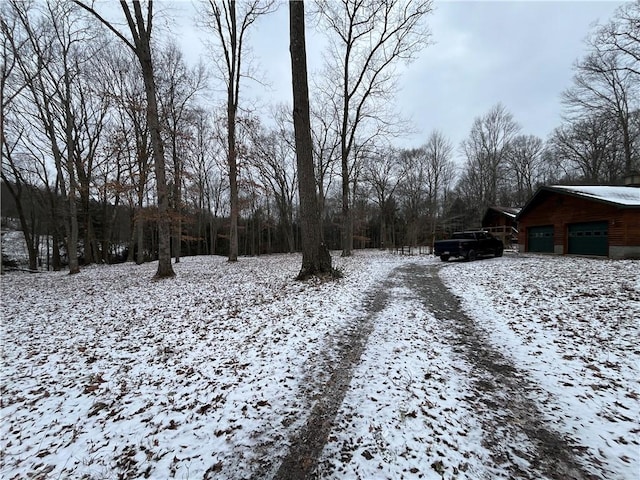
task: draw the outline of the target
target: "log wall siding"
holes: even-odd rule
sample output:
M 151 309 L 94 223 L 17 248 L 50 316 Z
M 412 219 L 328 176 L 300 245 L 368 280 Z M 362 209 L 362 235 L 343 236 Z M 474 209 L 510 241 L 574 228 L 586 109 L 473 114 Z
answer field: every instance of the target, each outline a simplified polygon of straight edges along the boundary
M 490 217 L 484 222 L 483 227 L 511 226 L 514 222 L 505 215 L 495 211 L 491 211 L 487 216 Z
M 483 218 L 482 223 L 482 228 L 493 227 L 513 227 L 517 229 L 518 222 L 514 216 L 510 216 L 492 209 L 490 209 Z
M 577 223 L 603 221 L 609 221 L 608 236 L 609 246 L 640 246 L 640 207 L 626 208 L 620 208 L 612 205 L 553 192 L 542 192 L 540 200 L 519 218 L 519 244 L 525 246 L 525 251 L 528 250 L 527 232 L 528 227 L 554 225 L 554 245 L 564 245 L 563 251 L 567 252 L 567 241 L 566 237 L 568 224 Z

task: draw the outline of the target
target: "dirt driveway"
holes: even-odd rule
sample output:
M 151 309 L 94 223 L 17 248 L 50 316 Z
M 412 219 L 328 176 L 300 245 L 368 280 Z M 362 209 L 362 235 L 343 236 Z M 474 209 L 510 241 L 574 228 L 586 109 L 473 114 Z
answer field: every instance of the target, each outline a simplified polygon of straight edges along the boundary
M 437 273 L 443 265 L 414 263 L 395 269 L 385 283 L 371 294 L 366 315 L 355 320 L 349 331 L 338 334 L 332 341 L 340 353 L 341 361 L 326 364 L 332 373 L 306 425 L 292 442 L 293 446 L 276 474 L 276 479 L 341 478 L 341 462 L 349 462 L 357 448 L 343 445 L 338 459 L 323 457 L 323 451 L 332 438 L 332 429 L 343 428 L 336 424 L 336 418 L 364 352 L 376 326 L 385 323 L 385 312 L 393 310 L 394 302 L 412 302 L 433 320 L 428 329 L 433 339 L 450 349 L 465 365 L 466 386 L 460 401 L 478 419 L 481 433 L 481 445 L 485 452 L 480 462 L 486 465 L 487 478 L 535 479 L 591 479 L 608 477 L 592 459 L 585 457 L 585 448 L 566 435 L 561 435 L 546 423 L 535 402 L 539 387 L 489 342 L 487 332 L 471 318 L 462 313 L 457 298 L 444 286 Z M 434 461 L 431 466 L 434 471 L 430 474 L 410 468 L 405 478 L 434 478 L 435 472 L 445 477 L 441 461 Z M 372 455 L 365 449 L 362 454 L 367 460 Z M 433 405 L 427 397 L 421 405 Z M 393 289 L 401 291 L 402 295 L 390 294 Z M 428 408 L 424 407 L 421 411 L 429 417 Z

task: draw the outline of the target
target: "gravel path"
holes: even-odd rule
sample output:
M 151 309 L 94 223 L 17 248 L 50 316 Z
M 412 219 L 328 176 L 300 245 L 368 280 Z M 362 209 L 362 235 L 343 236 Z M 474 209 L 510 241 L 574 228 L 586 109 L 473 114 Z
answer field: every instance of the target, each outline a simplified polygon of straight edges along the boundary
M 403 282 L 420 301 L 438 320 L 439 332 L 458 355 L 464 358 L 471 368 L 467 373 L 472 387 L 464 398 L 477 414 L 483 429 L 483 445 L 490 453 L 490 467 L 508 473 L 509 478 L 518 479 L 588 480 L 607 477 L 606 472 L 602 472 L 602 477 L 591 474 L 582 467 L 579 459 L 593 466 L 593 459 L 580 459 L 583 449 L 569 438 L 560 435 L 548 426 L 533 399 L 539 388 L 526 378 L 526 373 L 516 367 L 489 343 L 487 332 L 470 318 L 461 312 L 458 300 L 442 283 L 436 272 L 447 265 L 425 265 L 416 263 L 401 267 L 392 272 L 390 279 Z M 329 379 L 306 424 L 292 442 L 293 446 L 274 478 L 280 480 L 305 479 L 318 478 L 316 467 L 352 378 L 355 367 L 358 363 L 377 321 L 383 320 L 379 314 L 393 299 L 388 294 L 389 281 L 371 295 L 367 315 L 354 321 L 351 328 L 334 339 L 338 346 L 338 362 L 327 362 L 330 366 Z
M 487 332 L 472 319 L 461 312 L 458 301 L 443 284 L 437 274 L 437 267 L 414 265 L 407 266 L 407 278 L 415 292 L 424 299 L 425 307 L 431 310 L 448 332 L 448 341 L 473 367 L 473 371 L 469 372 L 474 388 L 466 398 L 482 420 L 485 435 L 484 442 L 495 465 L 506 469 L 512 478 L 535 479 L 542 478 L 559 479 L 592 479 L 599 478 L 585 471 L 577 460 L 576 454 L 582 449 L 569 439 L 560 435 L 547 426 L 540 411 L 531 399 L 539 388 L 527 379 L 525 373 L 519 370 L 502 354 L 489 343 Z M 520 468 L 522 458 L 528 466 L 527 471 Z

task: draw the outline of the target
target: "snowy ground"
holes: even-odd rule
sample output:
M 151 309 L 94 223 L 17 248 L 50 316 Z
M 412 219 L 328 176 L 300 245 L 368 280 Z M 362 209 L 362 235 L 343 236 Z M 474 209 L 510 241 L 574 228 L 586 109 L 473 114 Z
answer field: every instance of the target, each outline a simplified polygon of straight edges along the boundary
M 371 317 L 373 329 L 318 465 L 317 475 L 326 478 L 493 478 L 499 466 L 488 465 L 482 425 L 485 414 L 464 401 L 470 384 L 467 364 L 449 345 L 435 316 L 409 289 L 395 268 L 412 263 L 441 266 L 431 257 L 403 257 L 368 250 L 349 259 L 333 258 L 346 277 L 336 282 L 293 282 L 301 257 L 292 254 L 241 259 L 236 265 L 214 257 L 185 258 L 175 266 L 177 278 L 154 283 L 155 264 L 90 267 L 73 277 L 60 273 L 12 273 L 2 276 L 2 386 L 0 440 L 0 478 L 272 478 L 289 449 L 289 443 L 323 393 L 328 367 L 339 351 L 338 333 L 353 328 L 355 318 Z M 539 385 L 539 407 L 554 428 L 571 436 L 600 463 L 587 469 L 617 479 L 635 479 L 639 473 L 640 354 L 639 341 L 640 295 L 640 262 L 548 257 L 512 256 L 469 263 L 447 263 L 438 273 L 462 301 L 463 310 L 488 332 L 491 342 Z M 373 317 L 367 309 L 372 292 L 384 289 L 388 300 Z
M 29 265 L 29 259 L 27 245 L 24 239 L 24 235 L 22 231 L 11 229 L 6 230 L 2 229 L 1 236 L 2 253 L 12 260 L 16 262 L 18 268 L 27 269 Z M 44 238 L 39 246 L 39 255 L 40 259 L 47 259 L 46 240 Z
M 611 474 L 611 478 L 633 479 L 640 478 L 640 319 L 640 262 L 529 256 L 514 260 L 506 258 L 468 264 L 459 264 L 442 270 L 441 275 L 462 300 L 463 308 L 489 332 L 491 340 L 519 366 L 527 370 L 543 390 L 538 403 L 554 427 L 578 440 Z

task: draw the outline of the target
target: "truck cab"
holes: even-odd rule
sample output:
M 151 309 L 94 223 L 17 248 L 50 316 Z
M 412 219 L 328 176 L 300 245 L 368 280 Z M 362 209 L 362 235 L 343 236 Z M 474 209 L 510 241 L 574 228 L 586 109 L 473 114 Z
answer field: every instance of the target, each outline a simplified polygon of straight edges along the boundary
M 461 257 L 469 261 L 475 260 L 478 255 L 493 255 L 497 257 L 502 256 L 504 248 L 503 242 L 486 231 L 479 230 L 475 231 L 456 232 L 447 240 L 436 241 L 434 245 L 434 253 L 443 261 L 447 261 L 453 257 Z

